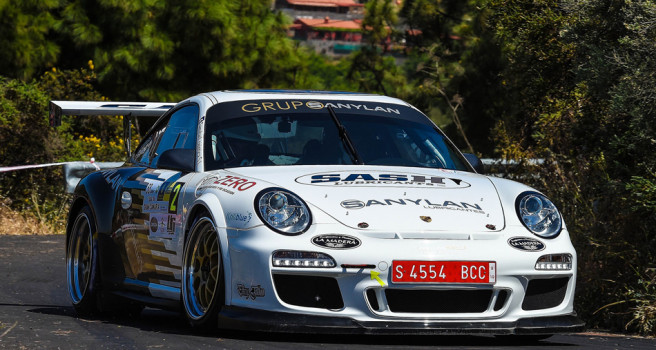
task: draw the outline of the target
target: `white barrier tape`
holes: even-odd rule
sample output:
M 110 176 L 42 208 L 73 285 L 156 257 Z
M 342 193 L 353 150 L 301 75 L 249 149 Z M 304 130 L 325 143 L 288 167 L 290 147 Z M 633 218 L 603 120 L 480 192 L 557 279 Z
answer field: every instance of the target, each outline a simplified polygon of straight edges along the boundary
M 63 162 L 59 163 L 50 163 L 46 164 L 28 165 L 16 166 L 4 167 L 0 167 L 0 173 L 18 170 L 30 169 L 47 167 L 64 165 L 69 163 L 71 162 Z
M 60 162 L 58 163 L 52 163 L 32 165 L 11 166 L 9 167 L 0 167 L 0 173 L 18 170 L 30 169 L 47 167 L 56 166 L 62 166 L 67 164 L 80 163 L 78 162 Z M 95 163 L 95 159 L 91 157 L 90 163 L 97 169 L 95 170 L 100 170 L 100 167 Z

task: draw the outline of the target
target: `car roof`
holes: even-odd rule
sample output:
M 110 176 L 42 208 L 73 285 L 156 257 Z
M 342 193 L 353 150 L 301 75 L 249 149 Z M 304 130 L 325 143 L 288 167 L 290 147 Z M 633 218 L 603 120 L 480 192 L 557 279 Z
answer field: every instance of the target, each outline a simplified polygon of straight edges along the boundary
M 218 91 L 200 94 L 207 97 L 217 103 L 244 100 L 288 99 L 293 98 L 308 100 L 316 99 L 321 100 L 350 101 L 373 102 L 398 104 L 410 107 L 413 107 L 406 102 L 396 98 L 381 95 L 336 91 L 291 90 L 227 90 L 225 91 Z

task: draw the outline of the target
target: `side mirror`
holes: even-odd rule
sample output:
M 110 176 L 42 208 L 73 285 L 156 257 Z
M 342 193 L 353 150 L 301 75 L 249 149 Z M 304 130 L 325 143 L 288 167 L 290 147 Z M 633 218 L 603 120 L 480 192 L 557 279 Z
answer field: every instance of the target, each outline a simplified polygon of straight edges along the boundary
M 159 157 L 156 163 L 156 167 L 164 169 L 177 170 L 185 172 L 195 172 L 195 150 L 191 149 L 170 149 L 163 152 Z
M 474 169 L 477 173 L 482 174 L 484 173 L 484 167 L 482 162 L 475 154 L 467 153 L 462 154 L 464 155 L 466 159 Z

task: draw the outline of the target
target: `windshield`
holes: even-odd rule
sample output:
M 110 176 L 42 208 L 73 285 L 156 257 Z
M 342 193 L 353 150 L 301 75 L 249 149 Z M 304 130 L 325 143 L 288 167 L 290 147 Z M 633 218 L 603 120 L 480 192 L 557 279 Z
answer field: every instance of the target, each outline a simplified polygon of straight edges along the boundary
M 294 111 L 272 110 L 253 112 L 244 108 L 237 116 L 209 112 L 205 135 L 205 170 L 236 167 L 290 165 L 333 165 L 354 164 L 352 151 L 347 147 L 345 137 L 341 136 L 336 122 L 343 124 L 355 151 L 364 165 L 408 166 L 460 170 L 470 170 L 444 136 L 424 117 L 425 123 L 415 115 L 410 118 L 397 117 L 404 111 L 410 111 L 415 114 L 420 114 L 409 108 L 396 109 L 391 113 L 370 108 L 369 112 L 335 109 L 338 120 L 334 120 L 326 108 Z

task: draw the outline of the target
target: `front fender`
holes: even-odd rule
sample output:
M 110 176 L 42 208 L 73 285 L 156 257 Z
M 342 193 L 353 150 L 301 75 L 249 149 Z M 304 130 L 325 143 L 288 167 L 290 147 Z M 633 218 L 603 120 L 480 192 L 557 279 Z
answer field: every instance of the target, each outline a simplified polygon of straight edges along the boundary
M 216 227 L 226 229 L 226 224 L 225 217 L 223 212 L 223 208 L 218 198 L 214 194 L 210 193 L 205 193 L 196 199 L 194 207 L 196 209 L 200 206 L 204 207 L 210 214 L 213 220 Z M 191 225 L 191 222 L 188 222 L 188 225 Z M 192 209 L 192 213 L 193 212 L 197 211 Z
M 112 230 L 112 222 L 123 183 L 130 177 L 141 170 L 143 168 L 117 168 L 93 172 L 82 179 L 76 187 L 74 193 L 74 204 L 69 214 L 69 225 L 82 206 L 82 199 L 91 207 L 96 223 L 98 232 L 104 234 L 111 234 Z
M 74 193 L 76 206 L 70 211 L 69 224 L 82 206 L 81 201 L 86 202 L 90 207 L 96 222 L 98 233 L 111 233 L 113 212 L 116 202 L 116 193 L 106 181 L 100 172 L 94 172 L 83 178 L 76 187 Z

